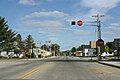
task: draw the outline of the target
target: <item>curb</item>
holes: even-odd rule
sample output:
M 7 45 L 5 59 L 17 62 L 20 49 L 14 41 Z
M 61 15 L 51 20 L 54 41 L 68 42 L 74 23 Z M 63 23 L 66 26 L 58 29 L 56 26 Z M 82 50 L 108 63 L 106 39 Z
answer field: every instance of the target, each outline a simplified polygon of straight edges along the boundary
M 109 66 L 113 67 L 118 68 L 120 69 L 120 66 L 110 64 L 102 62 L 98 62 L 98 63 Z

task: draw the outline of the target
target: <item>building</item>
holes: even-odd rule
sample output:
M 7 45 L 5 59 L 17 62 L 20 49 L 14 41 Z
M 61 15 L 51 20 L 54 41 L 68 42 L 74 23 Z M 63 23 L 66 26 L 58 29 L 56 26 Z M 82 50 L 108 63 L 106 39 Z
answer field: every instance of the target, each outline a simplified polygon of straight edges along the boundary
M 47 51 L 39 48 L 35 48 L 34 47 L 33 52 L 36 58 L 40 58 L 47 57 L 51 56 L 53 54 L 49 51 Z
M 84 49 L 89 49 L 90 47 L 90 45 L 81 45 L 81 47 L 84 51 Z
M 96 48 L 96 41 L 90 41 L 89 44 L 90 44 L 90 48 Z
M 114 42 L 114 46 L 118 56 L 120 56 L 120 38 L 116 38 L 115 40 L 114 38 L 113 44 Z
M 82 51 L 76 51 L 75 54 L 75 56 L 83 56 L 82 53 L 83 55 Z
M 90 50 L 90 45 L 81 45 L 83 52 L 83 56 L 88 56 L 89 55 L 88 52 L 89 48 Z
M 116 38 L 116 40 L 115 38 L 113 42 L 116 49 L 120 48 L 120 38 Z

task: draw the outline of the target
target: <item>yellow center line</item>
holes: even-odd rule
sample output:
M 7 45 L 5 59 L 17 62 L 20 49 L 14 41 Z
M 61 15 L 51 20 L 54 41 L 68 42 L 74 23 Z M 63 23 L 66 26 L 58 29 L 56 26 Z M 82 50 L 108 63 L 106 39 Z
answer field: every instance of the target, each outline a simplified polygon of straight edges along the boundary
M 20 76 L 18 79 L 27 79 L 32 76 L 38 73 L 39 72 L 43 72 L 48 69 L 52 67 L 53 65 L 53 63 L 51 62 L 47 63 L 46 63 L 38 66 L 26 72 L 21 75 Z

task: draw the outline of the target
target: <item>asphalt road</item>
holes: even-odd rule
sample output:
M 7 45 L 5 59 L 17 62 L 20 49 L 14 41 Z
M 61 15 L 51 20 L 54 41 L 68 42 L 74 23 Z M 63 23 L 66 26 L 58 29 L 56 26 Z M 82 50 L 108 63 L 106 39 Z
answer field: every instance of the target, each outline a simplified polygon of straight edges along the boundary
M 34 60 L 1 60 L 0 63 L 0 80 L 8 80 L 13 79 L 24 80 L 28 79 L 28 80 L 32 79 L 37 80 L 120 80 L 120 69 L 104 65 L 100 64 L 96 62 L 85 62 L 79 61 L 79 58 L 71 57 L 52 57 L 54 58 L 49 58 L 48 61 Z M 78 60 L 76 61 L 70 61 L 72 60 Z M 55 60 L 56 61 L 51 61 L 51 60 Z

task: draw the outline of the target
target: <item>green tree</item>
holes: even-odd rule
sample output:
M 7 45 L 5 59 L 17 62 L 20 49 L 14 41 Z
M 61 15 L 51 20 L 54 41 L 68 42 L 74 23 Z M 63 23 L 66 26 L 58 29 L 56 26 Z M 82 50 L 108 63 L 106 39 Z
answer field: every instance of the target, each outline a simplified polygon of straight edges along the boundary
M 20 51 L 25 51 L 26 47 L 25 49 L 25 43 L 22 39 L 21 35 L 19 34 L 17 34 L 15 38 L 14 45 L 14 49 L 15 53 L 22 52 Z
M 76 52 L 76 50 L 77 50 L 74 46 L 71 50 L 72 53 Z
M 19 50 L 24 50 L 25 48 L 25 43 L 22 39 L 21 35 L 19 34 L 17 34 L 15 41 L 17 42 L 17 46 L 21 49 Z
M 28 49 L 31 49 L 36 47 L 34 41 L 34 40 L 31 35 L 28 35 L 25 41 L 26 45 L 27 50 Z
M 22 38 L 20 34 L 17 34 L 16 36 L 16 40 L 19 45 L 22 41 Z
M 80 45 L 77 49 L 77 51 L 83 50 L 82 49 Z
M 33 51 L 33 47 L 34 49 L 36 47 L 34 41 L 34 40 L 31 35 L 28 35 L 25 41 L 25 44 L 26 48 L 25 46 L 26 50 L 26 56 L 30 57 L 30 58 L 34 57 Z M 33 52 L 28 51 L 31 50 Z
M 54 55 L 61 55 L 59 54 L 60 52 L 60 46 L 57 44 L 51 44 L 51 51 L 54 51 Z
M 107 46 L 109 47 L 109 51 L 111 52 L 114 51 L 115 47 L 113 42 L 107 42 L 106 45 Z
M 5 18 L 0 17 L 0 49 L 1 51 L 4 50 L 8 51 L 12 49 L 14 45 L 12 44 L 14 44 L 15 36 L 16 35 L 15 31 L 12 31 L 12 28 L 11 30 L 7 24 L 7 21 L 5 21 Z
M 109 47 L 105 45 L 105 52 L 109 52 Z
M 43 44 L 41 47 L 41 49 L 46 50 L 48 50 L 48 48 L 46 44 Z

